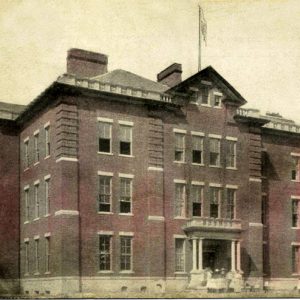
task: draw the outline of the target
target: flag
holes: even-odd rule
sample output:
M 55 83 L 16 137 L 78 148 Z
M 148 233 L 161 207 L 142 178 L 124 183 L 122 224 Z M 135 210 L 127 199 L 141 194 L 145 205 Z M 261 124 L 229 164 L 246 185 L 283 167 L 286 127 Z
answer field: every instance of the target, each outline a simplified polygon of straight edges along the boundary
M 205 42 L 205 45 L 207 45 L 207 23 L 205 18 L 204 15 L 202 8 L 199 5 L 199 10 L 200 10 L 199 14 L 200 22 L 200 27 L 204 42 Z

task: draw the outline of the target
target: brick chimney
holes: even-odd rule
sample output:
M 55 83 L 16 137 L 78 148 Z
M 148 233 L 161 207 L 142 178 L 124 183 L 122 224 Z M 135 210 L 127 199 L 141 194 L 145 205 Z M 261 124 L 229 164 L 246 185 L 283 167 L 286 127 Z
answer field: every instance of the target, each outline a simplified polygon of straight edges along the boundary
M 157 81 L 170 87 L 172 87 L 180 83 L 181 81 L 182 65 L 177 63 L 174 63 L 162 71 L 158 74 L 157 75 Z
M 108 59 L 107 55 L 75 48 L 71 48 L 73 49 L 68 50 L 67 61 L 67 73 L 76 75 L 80 77 L 92 77 L 106 73 L 107 73 L 107 69 Z

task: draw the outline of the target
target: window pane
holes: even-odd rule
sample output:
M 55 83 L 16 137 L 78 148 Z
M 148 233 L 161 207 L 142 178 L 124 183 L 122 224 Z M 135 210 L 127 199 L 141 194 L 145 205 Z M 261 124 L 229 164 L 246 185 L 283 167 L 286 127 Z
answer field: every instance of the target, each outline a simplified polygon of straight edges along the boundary
M 99 205 L 99 211 L 108 212 L 111 210 L 111 177 L 105 176 L 99 176 L 99 193 L 98 197 Z
M 176 239 L 175 242 L 175 271 L 178 272 L 183 272 L 185 271 L 185 267 L 184 250 L 184 239 Z
M 217 166 L 219 165 L 220 161 L 220 140 L 218 139 L 210 139 L 210 165 Z
M 226 166 L 229 167 L 236 167 L 236 142 L 234 141 L 228 141 L 227 139 L 226 143 L 227 147 L 226 156 Z
M 131 237 L 121 237 L 120 243 L 121 247 L 121 252 L 120 250 L 121 255 L 120 260 L 120 269 L 123 270 L 131 270 L 131 241 L 132 241 Z
M 185 215 L 185 196 L 186 198 L 185 191 L 185 185 L 183 184 L 175 184 L 175 216 L 180 216 L 184 217 Z
M 111 237 L 107 235 L 100 235 L 99 238 L 99 269 L 102 270 L 110 270 L 111 268 Z
M 185 136 L 182 134 L 175 133 L 175 161 L 184 161 L 185 141 Z
M 99 122 L 99 137 L 105 139 L 110 139 L 111 137 L 111 124 L 102 122 Z
M 219 217 L 219 213 L 220 197 L 220 189 L 216 187 L 210 187 L 210 217 L 217 218 Z
M 237 192 L 233 189 L 227 189 L 227 201 L 226 214 L 226 218 L 233 219 L 234 219 L 235 201 L 235 192 Z
M 131 211 L 132 192 L 131 190 L 132 186 L 132 180 L 128 178 L 121 178 L 120 181 L 120 213 L 130 213 Z

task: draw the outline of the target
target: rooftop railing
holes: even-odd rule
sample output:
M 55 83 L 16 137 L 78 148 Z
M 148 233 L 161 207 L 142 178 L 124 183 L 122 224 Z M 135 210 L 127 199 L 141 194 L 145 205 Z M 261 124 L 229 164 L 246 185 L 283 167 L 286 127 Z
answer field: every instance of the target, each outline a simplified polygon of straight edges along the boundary
M 58 82 L 75 86 L 82 87 L 94 90 L 103 91 L 111 93 L 129 96 L 154 100 L 168 103 L 172 103 L 172 97 L 168 94 L 151 91 L 147 90 L 137 89 L 130 87 L 118 85 L 115 85 L 94 80 L 85 78 L 76 78 L 76 76 L 71 74 L 66 74 L 59 77 L 56 82 Z

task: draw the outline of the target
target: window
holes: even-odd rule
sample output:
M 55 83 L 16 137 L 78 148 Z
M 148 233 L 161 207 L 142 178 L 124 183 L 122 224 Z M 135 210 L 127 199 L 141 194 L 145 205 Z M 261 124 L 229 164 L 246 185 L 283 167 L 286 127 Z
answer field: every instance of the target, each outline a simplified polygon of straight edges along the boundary
M 192 136 L 192 162 L 195 163 L 199 164 L 203 164 L 203 137 L 197 136 Z
M 39 273 L 39 239 L 35 239 L 35 273 Z
M 24 259 L 25 265 L 25 274 L 28 274 L 29 272 L 29 242 L 27 242 L 29 241 L 25 242 L 25 255 Z
M 49 196 L 50 182 L 50 178 L 49 178 L 45 180 L 45 215 L 48 215 L 50 211 L 50 200 Z
M 40 210 L 39 195 L 39 184 L 35 184 L 34 188 L 34 192 L 35 206 L 35 219 L 39 218 L 40 214 Z
M 184 162 L 185 160 L 185 134 L 175 133 L 175 161 L 180 162 Z
M 184 272 L 185 270 L 185 248 L 185 240 L 183 239 L 175 239 L 175 272 Z
M 107 176 L 99 176 L 99 197 L 98 195 L 99 206 L 98 208 L 99 212 L 110 212 L 111 210 L 111 177 Z
M 121 236 L 120 239 L 120 248 L 121 246 L 120 253 L 120 270 L 123 271 L 128 271 L 132 270 L 132 237 L 125 236 Z
M 209 104 L 209 89 L 207 88 L 202 88 L 201 91 L 201 103 L 207 105 Z
M 294 200 L 296 199 L 292 200 L 292 227 L 300 227 L 300 218 L 299 213 L 300 209 L 299 200 Z
M 25 143 L 24 141 L 24 167 L 27 168 L 29 167 L 29 141 L 28 139 Z
M 228 140 L 226 140 L 227 149 L 226 154 L 226 167 L 229 168 L 236 168 L 236 141 Z
M 291 173 L 291 179 L 293 180 L 297 180 L 298 182 L 299 178 L 299 158 L 297 157 L 292 157 L 292 161 L 293 163 Z
M 219 166 L 220 164 L 220 140 L 216 138 L 210 138 L 210 166 Z
M 292 272 L 295 274 L 299 274 L 300 272 L 300 246 L 293 245 L 292 248 Z
M 48 273 L 50 272 L 50 237 L 46 237 L 45 240 L 45 272 Z
M 30 216 L 30 212 L 29 197 L 29 189 L 27 189 L 24 191 L 25 205 L 25 221 L 29 221 Z
M 46 142 L 45 148 L 46 146 L 45 154 L 46 158 L 48 156 L 50 156 L 50 126 L 46 126 L 48 127 L 45 127 L 45 144 Z
M 200 217 L 202 213 L 202 207 L 203 191 L 203 187 L 198 185 L 192 185 L 191 188 L 192 212 L 192 216 L 196 216 Z
M 262 197 L 261 208 L 261 222 L 264 226 L 265 225 L 267 224 L 266 220 L 267 206 L 267 198 L 264 194 Z
M 120 213 L 131 213 L 132 191 L 132 179 L 128 178 L 120 178 Z
M 236 195 L 236 191 L 237 190 L 228 188 L 227 190 L 226 205 L 226 218 L 231 219 L 235 219 L 235 209 Z
M 221 102 L 222 96 L 220 95 L 214 94 L 213 102 L 213 106 L 215 107 L 219 107 L 221 106 Z
M 176 183 L 175 186 L 175 217 L 185 217 L 186 213 L 186 189 L 185 184 L 180 183 Z
M 112 126 L 110 123 L 100 122 L 99 123 L 99 152 L 107 153 L 111 153 L 112 152 L 111 145 L 111 136 Z
M 34 137 L 34 151 L 35 163 L 39 162 L 39 134 L 36 134 Z
M 221 192 L 220 188 L 216 187 L 210 187 L 210 217 L 215 218 L 219 218 L 220 216 L 220 192 Z
M 111 270 L 111 236 L 109 235 L 99 235 L 99 270 L 102 271 L 107 271 Z
M 132 126 L 120 125 L 120 154 L 125 155 L 131 155 L 132 153 L 131 145 L 132 145 Z

